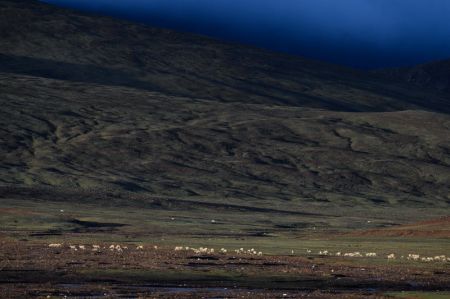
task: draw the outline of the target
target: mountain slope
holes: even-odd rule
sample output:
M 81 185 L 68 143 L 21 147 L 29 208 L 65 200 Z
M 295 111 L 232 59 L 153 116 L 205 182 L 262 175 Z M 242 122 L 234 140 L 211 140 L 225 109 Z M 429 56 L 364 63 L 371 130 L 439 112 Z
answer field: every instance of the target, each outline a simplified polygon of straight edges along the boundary
M 393 80 L 406 83 L 412 86 L 419 87 L 427 90 L 431 92 L 436 91 L 442 92 L 443 94 L 450 95 L 450 59 L 448 60 L 438 61 L 405 68 L 382 69 L 373 72 L 382 78 Z
M 2 132 L 0 182 L 5 186 L 50 186 L 70 189 L 119 190 L 164 196 L 204 198 L 237 198 L 247 200 L 290 200 L 295 199 L 354 203 L 359 201 L 374 204 L 446 206 L 450 204 L 450 115 L 416 111 L 380 113 L 353 113 L 318 111 L 304 108 L 216 102 L 182 98 L 134 89 L 2 74 L 0 82 L 1 98 L 0 116 Z
M 239 45 L 226 43 L 195 35 L 154 28 L 105 17 L 87 15 L 30 0 L 15 1 L 0 0 L 0 71 L 75 81 L 126 86 L 192 98 L 199 98 L 225 102 L 241 102 L 301 106 L 348 111 L 390 111 L 410 109 L 420 109 L 450 112 L 450 102 L 444 98 L 378 79 L 369 74 L 341 67 Z
M 18 1 L 0 0 L 0 131 L 0 186 L 7 189 L 11 187 L 38 189 L 44 187 L 73 192 L 90 189 L 93 193 L 130 192 L 136 194 L 211 201 L 222 205 L 238 199 L 255 208 L 264 203 L 275 206 L 283 202 L 296 201 L 296 207 L 318 202 L 357 207 L 362 204 L 371 206 L 448 207 L 450 203 L 450 121 L 448 100 L 420 90 L 390 83 L 358 71 L 248 47 L 224 43 L 194 35 L 153 28 L 102 17 L 86 15 L 27 0 Z

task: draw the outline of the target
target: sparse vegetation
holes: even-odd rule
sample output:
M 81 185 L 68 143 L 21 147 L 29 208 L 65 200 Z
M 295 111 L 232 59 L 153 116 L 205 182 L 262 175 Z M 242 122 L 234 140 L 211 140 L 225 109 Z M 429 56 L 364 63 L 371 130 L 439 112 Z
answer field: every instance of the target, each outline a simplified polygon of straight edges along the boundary
M 449 257 L 450 247 L 450 105 L 446 96 L 378 78 L 368 73 L 190 35 L 60 9 L 32 0 L 0 0 L 0 294 L 8 298 L 67 296 L 148 296 L 155 298 L 241 297 L 246 298 L 393 298 L 398 297 L 441 298 L 450 287 Z M 430 295 L 414 291 L 431 291 Z

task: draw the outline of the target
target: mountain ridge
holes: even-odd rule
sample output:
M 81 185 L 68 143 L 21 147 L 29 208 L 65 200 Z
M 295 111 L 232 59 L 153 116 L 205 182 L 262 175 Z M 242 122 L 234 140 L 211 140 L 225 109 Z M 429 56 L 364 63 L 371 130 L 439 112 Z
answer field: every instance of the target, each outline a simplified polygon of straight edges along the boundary
M 97 81 L 102 84 L 125 85 L 187 97 L 208 99 L 225 102 L 242 102 L 310 107 L 346 111 L 388 111 L 416 109 L 450 112 L 450 105 L 445 97 L 423 92 L 419 89 L 411 91 L 409 86 L 382 81 L 372 74 L 344 67 L 231 43 L 226 43 L 198 35 L 154 28 L 108 17 L 96 17 L 30 0 L 25 7 L 13 1 L 3 0 L 0 54 L 0 71 L 26 74 L 59 79 L 77 80 L 84 78 Z

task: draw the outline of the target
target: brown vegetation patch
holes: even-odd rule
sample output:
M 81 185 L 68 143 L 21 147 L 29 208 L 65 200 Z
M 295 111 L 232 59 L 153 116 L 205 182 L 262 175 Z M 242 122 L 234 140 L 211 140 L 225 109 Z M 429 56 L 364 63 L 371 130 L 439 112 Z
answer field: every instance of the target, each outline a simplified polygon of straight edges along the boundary
M 25 216 L 26 215 L 37 215 L 41 213 L 31 211 L 31 210 L 15 208 L 0 208 L 0 215 L 6 214 L 21 215 Z
M 450 216 L 444 217 L 402 225 L 386 228 L 366 230 L 353 232 L 347 235 L 354 236 L 363 236 L 398 237 L 418 237 L 441 238 L 450 238 Z

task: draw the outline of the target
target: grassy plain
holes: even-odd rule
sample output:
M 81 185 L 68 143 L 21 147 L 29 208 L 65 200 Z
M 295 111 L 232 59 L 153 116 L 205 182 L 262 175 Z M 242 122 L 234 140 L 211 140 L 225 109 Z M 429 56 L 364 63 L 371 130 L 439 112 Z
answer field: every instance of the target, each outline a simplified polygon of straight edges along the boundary
M 93 296 L 101 292 L 113 297 L 121 293 L 140 295 L 148 297 L 190 298 L 222 295 L 227 297 L 252 298 L 283 297 L 284 293 L 293 298 L 312 296 L 316 298 L 388 298 L 398 296 L 402 298 L 423 298 L 420 293 L 406 293 L 401 291 L 428 290 L 427 296 L 445 296 L 450 277 L 448 262 L 429 262 L 411 261 L 401 257 L 413 253 L 425 256 L 447 255 L 450 250 L 450 239 L 435 231 L 448 232 L 447 217 L 430 229 L 425 222 L 414 225 L 418 230 L 427 228 L 429 236 L 411 234 L 410 226 L 399 224 L 406 219 L 397 219 L 396 225 L 386 223 L 398 213 L 408 211 L 378 210 L 378 217 L 373 217 L 373 210 L 365 213 L 356 209 L 353 217 L 330 215 L 325 207 L 303 205 L 303 214 L 283 206 L 256 212 L 229 207 L 223 210 L 189 202 L 188 206 L 173 199 L 165 199 L 171 203 L 170 208 L 154 208 L 151 200 L 127 198 L 125 193 L 115 200 L 110 199 L 103 204 L 79 203 L 62 200 L 34 200 L 3 198 L 0 219 L 2 247 L 1 279 L 3 288 L 7 288 L 11 297 L 59 295 L 78 296 L 87 294 Z M 196 254 L 191 251 L 174 251 L 175 246 L 195 248 L 204 247 L 216 249 L 214 254 Z M 336 256 L 336 252 L 375 252 L 378 256 L 353 258 Z M 237 254 L 233 251 L 241 247 L 263 252 L 263 256 Z M 402 230 L 403 226 L 410 232 L 405 236 L 380 235 L 379 231 Z M 108 249 L 112 243 L 130 248 L 119 254 Z M 87 251 L 71 251 L 69 245 L 87 245 Z M 442 217 L 442 211 L 430 209 L 427 215 Z M 102 251 L 93 253 L 89 250 L 93 244 L 100 244 Z M 47 247 L 51 243 L 62 243 L 64 247 L 55 250 Z M 354 233 L 359 231 L 370 232 L 376 228 L 376 235 Z M 397 260 L 388 260 L 385 256 L 395 253 Z M 227 254 L 218 254 L 219 248 L 227 248 Z M 146 249 L 141 252 L 134 248 L 141 244 Z M 45 285 L 39 277 L 43 277 L 52 283 Z M 18 288 L 26 282 L 27 292 Z M 330 255 L 319 255 L 324 250 L 329 251 Z M 311 210 L 319 210 L 321 214 L 313 214 Z M 71 286 L 62 282 L 71 280 Z

